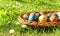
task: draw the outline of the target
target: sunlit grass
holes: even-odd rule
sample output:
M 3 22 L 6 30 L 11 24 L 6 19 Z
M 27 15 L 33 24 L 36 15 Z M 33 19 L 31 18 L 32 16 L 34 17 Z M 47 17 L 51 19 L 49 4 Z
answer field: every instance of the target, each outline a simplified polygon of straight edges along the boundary
M 18 18 L 18 16 L 22 13 L 31 12 L 38 11 L 51 10 L 60 10 L 60 0 L 0 0 L 0 36 L 13 36 L 11 35 L 16 36 L 60 36 L 60 26 L 54 27 L 50 27 L 42 28 L 44 27 L 37 28 L 33 27 L 35 28 L 28 26 L 25 28 L 22 27 L 22 23 L 19 23 Z M 9 30 L 11 29 L 14 29 L 15 33 L 11 34 L 9 34 Z

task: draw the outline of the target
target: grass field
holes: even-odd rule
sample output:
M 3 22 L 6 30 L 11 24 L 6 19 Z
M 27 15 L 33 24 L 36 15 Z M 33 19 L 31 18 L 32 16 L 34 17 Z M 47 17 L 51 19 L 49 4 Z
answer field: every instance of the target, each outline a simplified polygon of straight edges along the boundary
M 29 26 L 28 26 L 25 28 L 20 27 L 23 26 L 21 24 L 23 23 L 19 23 L 18 18 L 18 16 L 22 13 L 30 12 L 39 11 L 53 10 L 60 10 L 60 0 L 0 0 L 0 36 L 60 36 L 60 26 L 53 27 L 49 27 L 48 29 L 48 27 L 44 28 L 40 27 L 42 28 L 33 28 Z M 14 29 L 15 32 L 13 34 L 9 34 L 9 30 L 11 29 Z

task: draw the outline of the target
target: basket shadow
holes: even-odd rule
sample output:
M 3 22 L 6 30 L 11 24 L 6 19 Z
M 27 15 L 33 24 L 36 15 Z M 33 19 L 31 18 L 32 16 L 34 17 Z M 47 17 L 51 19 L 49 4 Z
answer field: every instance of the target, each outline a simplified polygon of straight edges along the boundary
M 51 33 L 55 32 L 58 26 L 52 26 L 50 27 L 41 27 L 37 28 L 31 27 L 32 30 L 37 30 L 37 33 L 45 33 L 43 32 L 47 33 Z
M 36 31 L 37 35 L 39 33 L 53 33 L 57 30 L 60 30 L 60 26 L 56 26 L 46 27 L 37 27 L 39 28 L 35 27 L 28 26 L 28 27 L 24 29 L 22 27 L 20 31 L 22 33 L 23 32 L 24 33 L 28 32 L 31 33 L 35 33 Z

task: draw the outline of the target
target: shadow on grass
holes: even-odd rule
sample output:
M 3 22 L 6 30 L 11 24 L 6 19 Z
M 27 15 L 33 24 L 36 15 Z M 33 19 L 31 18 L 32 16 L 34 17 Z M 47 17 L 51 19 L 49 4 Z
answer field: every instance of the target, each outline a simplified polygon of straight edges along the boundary
M 50 27 L 39 27 L 39 28 L 27 26 L 29 27 L 25 29 L 23 29 L 19 32 L 25 32 L 23 33 L 29 32 L 33 32 L 34 34 L 35 29 L 37 33 L 45 33 L 43 32 L 48 33 L 53 33 L 57 30 L 60 30 L 60 27 L 58 26 L 52 27 L 54 26 Z
M 52 33 L 56 30 L 57 26 L 53 27 L 42 27 L 38 28 L 38 34 L 39 32 L 44 33 L 44 32 L 47 33 Z

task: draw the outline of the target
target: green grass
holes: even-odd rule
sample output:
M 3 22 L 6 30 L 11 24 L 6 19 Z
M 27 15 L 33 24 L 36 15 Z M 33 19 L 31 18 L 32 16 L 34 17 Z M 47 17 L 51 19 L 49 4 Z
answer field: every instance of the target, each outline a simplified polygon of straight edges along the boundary
M 25 29 L 20 26 L 22 26 L 20 22 L 17 26 L 17 24 L 15 23 L 19 22 L 18 20 L 18 16 L 22 13 L 30 12 L 39 11 L 53 10 L 60 10 L 60 0 L 9 0 L 11 1 L 7 0 L 0 0 L 0 36 L 60 36 L 60 26 L 53 27 L 49 27 L 48 29 L 48 27 L 44 28 L 43 27 L 39 28 L 34 28 L 29 26 L 25 28 Z M 15 31 L 15 33 L 11 34 L 9 34 L 9 30 L 12 29 L 16 30 Z

